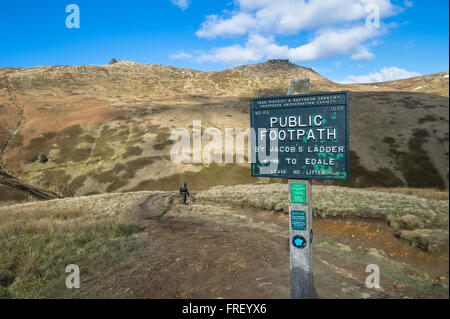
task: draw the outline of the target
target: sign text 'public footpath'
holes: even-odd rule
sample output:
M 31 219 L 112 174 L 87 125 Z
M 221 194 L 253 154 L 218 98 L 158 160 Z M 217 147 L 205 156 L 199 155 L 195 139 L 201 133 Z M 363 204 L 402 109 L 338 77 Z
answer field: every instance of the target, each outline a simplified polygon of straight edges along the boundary
M 349 157 L 348 92 L 330 92 L 313 94 L 291 95 L 276 97 L 259 98 L 251 100 L 251 126 L 256 135 L 252 140 L 252 150 L 256 156 L 252 164 L 252 176 L 259 177 L 274 177 L 304 179 L 323 179 L 344 180 L 349 178 Z

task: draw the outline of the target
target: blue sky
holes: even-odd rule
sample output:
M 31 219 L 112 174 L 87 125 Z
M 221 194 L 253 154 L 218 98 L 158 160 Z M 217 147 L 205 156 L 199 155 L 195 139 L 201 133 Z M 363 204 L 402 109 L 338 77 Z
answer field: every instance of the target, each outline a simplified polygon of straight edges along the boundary
M 449 50 L 449 2 L 441 0 L 426 1 L 422 0 L 339 0 L 335 1 L 311 0 L 246 0 L 224 1 L 192 0 L 116 0 L 112 1 L 98 0 L 0 0 L 0 67 L 23 67 L 45 65 L 107 64 L 111 58 L 144 63 L 164 64 L 203 70 L 220 70 L 237 65 L 258 63 L 271 58 L 288 58 L 294 63 L 314 69 L 321 74 L 335 81 L 348 82 L 374 82 L 444 71 L 448 70 Z M 80 11 L 80 28 L 66 28 L 66 7 L 70 4 L 76 4 Z M 376 18 L 378 12 L 380 19 L 378 25 Z

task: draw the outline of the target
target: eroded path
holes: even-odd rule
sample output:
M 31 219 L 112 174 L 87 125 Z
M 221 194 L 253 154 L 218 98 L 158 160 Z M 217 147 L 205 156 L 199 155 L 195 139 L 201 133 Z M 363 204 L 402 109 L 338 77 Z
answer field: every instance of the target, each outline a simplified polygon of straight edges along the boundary
M 24 107 L 20 104 L 13 88 L 8 77 L 5 77 L 5 86 L 8 97 L 9 102 L 13 107 L 17 109 L 17 116 L 19 121 L 14 129 L 9 129 L 9 136 L 6 141 L 0 153 L 0 167 L 4 167 L 4 160 L 6 157 L 8 150 L 8 148 L 13 140 L 14 140 L 19 131 L 23 128 L 26 122 L 25 111 Z
M 141 201 L 130 211 L 129 218 L 138 224 L 143 230 L 141 234 L 146 244 L 142 252 L 111 267 L 104 276 L 91 286 L 96 288 L 92 293 L 104 297 L 157 298 L 289 298 L 289 249 L 287 237 L 288 217 L 280 213 L 227 206 L 222 206 L 200 203 L 184 206 L 178 204 L 179 200 L 176 196 L 162 193 L 152 195 Z M 315 239 L 314 263 L 316 295 L 320 298 L 448 298 L 448 255 L 433 255 L 423 252 L 396 238 L 394 232 L 385 223 L 366 220 L 318 219 L 314 221 Z M 364 283 L 368 274 L 364 271 L 369 264 L 378 264 L 381 274 L 381 289 L 368 289 Z

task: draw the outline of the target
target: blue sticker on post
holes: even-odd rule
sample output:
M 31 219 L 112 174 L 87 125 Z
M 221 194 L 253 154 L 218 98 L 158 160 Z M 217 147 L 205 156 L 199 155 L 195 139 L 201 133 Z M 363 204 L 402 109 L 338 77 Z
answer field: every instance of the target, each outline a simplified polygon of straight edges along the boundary
M 305 248 L 307 243 L 305 238 L 303 236 L 299 235 L 295 235 L 292 240 L 292 243 L 294 247 L 301 249 Z
M 313 239 L 313 231 L 311 228 L 310 233 L 310 243 L 312 243 Z

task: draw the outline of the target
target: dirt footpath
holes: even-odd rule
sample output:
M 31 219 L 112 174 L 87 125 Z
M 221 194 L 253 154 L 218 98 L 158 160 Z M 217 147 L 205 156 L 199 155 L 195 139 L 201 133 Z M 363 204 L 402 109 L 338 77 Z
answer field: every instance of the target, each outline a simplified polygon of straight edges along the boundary
M 138 224 L 144 231 L 140 234 L 147 244 L 142 252 L 108 269 L 106 276 L 93 283 L 99 297 L 143 298 L 289 298 L 290 288 L 288 232 L 288 216 L 280 213 L 227 206 L 210 205 L 196 202 L 192 205 L 181 206 L 177 197 L 165 194 L 154 194 L 137 204 L 129 213 L 129 218 Z M 448 253 L 443 255 L 430 255 L 396 238 L 392 229 L 382 222 L 366 220 L 316 219 L 313 223 L 316 238 L 314 242 L 314 279 L 317 298 L 448 298 Z M 368 274 L 365 270 L 368 264 L 378 264 L 381 275 L 381 289 L 367 289 L 365 283 Z

